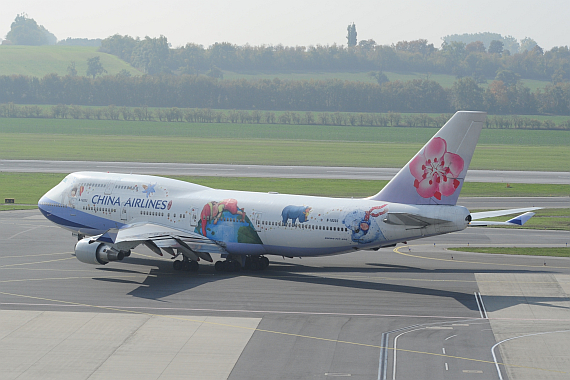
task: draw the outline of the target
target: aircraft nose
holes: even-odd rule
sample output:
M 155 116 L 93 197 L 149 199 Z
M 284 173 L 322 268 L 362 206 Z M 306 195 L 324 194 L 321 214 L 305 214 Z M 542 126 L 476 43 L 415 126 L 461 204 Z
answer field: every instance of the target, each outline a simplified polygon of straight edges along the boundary
M 43 196 L 42 196 L 38 202 L 38 208 L 42 214 L 46 215 L 46 213 L 48 213 L 47 207 L 48 203 L 48 200 L 45 195 Z

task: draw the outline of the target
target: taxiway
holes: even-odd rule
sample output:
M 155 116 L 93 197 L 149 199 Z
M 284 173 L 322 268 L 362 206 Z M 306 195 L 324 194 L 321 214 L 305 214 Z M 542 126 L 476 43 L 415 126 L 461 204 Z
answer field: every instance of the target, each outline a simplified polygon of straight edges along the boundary
M 153 379 L 199 378 L 204 379 L 293 379 L 347 377 L 358 379 L 457 379 L 478 377 L 488 379 L 567 378 L 570 373 L 568 333 L 563 331 L 570 323 L 570 259 L 492 255 L 446 251 L 447 246 L 488 245 L 563 246 L 570 241 L 568 232 L 471 228 L 461 232 L 413 242 L 408 246 L 304 260 L 271 257 L 271 267 L 264 272 L 216 273 L 211 265 L 203 265 L 198 273 L 172 271 L 171 261 L 141 248 L 123 262 L 97 267 L 84 264 L 72 257 L 74 237 L 47 221 L 37 210 L 0 212 L 0 378 Z

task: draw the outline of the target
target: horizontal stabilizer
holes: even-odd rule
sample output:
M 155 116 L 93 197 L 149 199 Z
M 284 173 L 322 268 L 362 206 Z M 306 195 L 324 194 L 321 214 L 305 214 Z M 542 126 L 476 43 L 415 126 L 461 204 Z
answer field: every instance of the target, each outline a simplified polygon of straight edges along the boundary
M 481 221 L 483 220 L 474 221 L 470 222 L 469 226 L 485 226 L 500 225 L 521 226 L 525 224 L 531 217 L 536 214 L 533 212 L 527 212 L 505 222 Z
M 485 218 L 501 216 L 532 211 L 535 211 L 543 208 L 539 207 L 529 207 L 527 208 L 510 209 L 502 210 L 498 210 L 481 212 L 471 213 L 472 220 L 477 220 Z

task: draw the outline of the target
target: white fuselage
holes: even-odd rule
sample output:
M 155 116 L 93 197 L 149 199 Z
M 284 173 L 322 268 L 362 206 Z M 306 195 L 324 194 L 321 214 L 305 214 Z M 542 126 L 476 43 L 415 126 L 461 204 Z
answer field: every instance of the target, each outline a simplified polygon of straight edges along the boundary
M 411 205 L 382 202 L 364 199 L 347 199 L 221 190 L 161 177 L 107 173 L 79 172 L 69 175 L 58 185 L 43 196 L 39 202 L 40 211 L 51 221 L 78 234 L 96 235 L 131 224 L 146 222 L 201 234 L 219 243 L 231 254 L 250 255 L 272 254 L 294 257 L 338 254 L 358 249 L 375 249 L 418 238 L 462 230 L 467 226 L 468 210 L 461 206 Z M 390 214 L 406 213 L 447 222 L 420 226 L 395 224 L 386 217 Z

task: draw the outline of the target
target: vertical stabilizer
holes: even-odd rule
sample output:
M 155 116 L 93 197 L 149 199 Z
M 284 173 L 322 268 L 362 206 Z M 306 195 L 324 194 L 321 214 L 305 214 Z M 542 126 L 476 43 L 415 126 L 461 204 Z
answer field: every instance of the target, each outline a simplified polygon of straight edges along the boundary
M 410 204 L 430 204 L 455 205 L 458 198 L 482 128 L 485 122 L 486 112 L 458 111 L 428 142 L 404 168 L 377 194 L 369 199 L 387 202 Z

